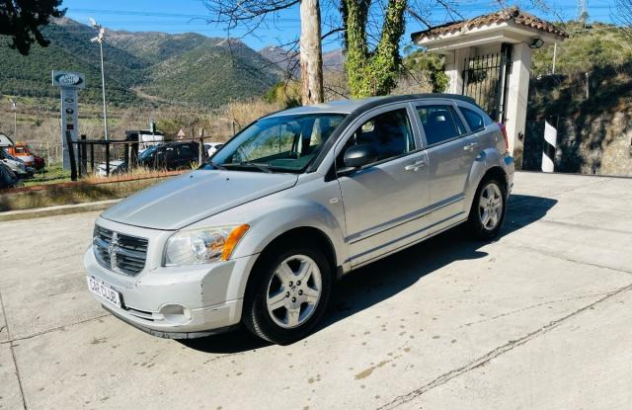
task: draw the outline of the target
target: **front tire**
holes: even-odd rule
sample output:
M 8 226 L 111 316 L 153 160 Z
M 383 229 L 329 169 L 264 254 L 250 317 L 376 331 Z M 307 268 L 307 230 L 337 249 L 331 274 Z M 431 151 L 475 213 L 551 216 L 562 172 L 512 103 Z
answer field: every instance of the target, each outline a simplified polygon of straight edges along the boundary
M 256 266 L 246 297 L 243 321 L 245 325 L 252 333 L 270 342 L 285 345 L 299 340 L 311 333 L 326 310 L 332 286 L 332 272 L 330 263 L 324 253 L 314 245 L 305 244 L 286 247 L 278 246 L 262 255 L 262 262 Z
M 505 185 L 496 176 L 491 176 L 484 178 L 477 189 L 467 222 L 467 229 L 474 238 L 480 240 L 490 240 L 496 238 L 499 234 L 503 224 L 506 212 L 506 206 L 507 198 Z

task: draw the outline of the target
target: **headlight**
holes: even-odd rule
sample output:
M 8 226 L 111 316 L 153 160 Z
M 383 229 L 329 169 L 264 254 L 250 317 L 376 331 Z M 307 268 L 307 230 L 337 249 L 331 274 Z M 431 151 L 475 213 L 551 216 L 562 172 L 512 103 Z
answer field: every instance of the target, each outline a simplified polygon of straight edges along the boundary
M 167 242 L 165 256 L 165 266 L 177 266 L 203 264 L 219 260 L 225 261 L 229 259 L 234 249 L 250 226 L 245 224 L 179 232 L 171 236 Z

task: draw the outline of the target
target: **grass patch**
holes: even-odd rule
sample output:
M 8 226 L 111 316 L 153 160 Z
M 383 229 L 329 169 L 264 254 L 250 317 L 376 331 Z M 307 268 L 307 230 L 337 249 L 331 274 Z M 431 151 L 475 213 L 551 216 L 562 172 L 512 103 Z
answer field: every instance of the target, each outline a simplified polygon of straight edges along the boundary
M 71 174 L 69 170 L 67 171 L 63 170 L 61 162 L 56 164 L 48 164 L 45 168 L 41 170 L 36 172 L 33 178 L 23 180 L 24 187 L 28 187 L 51 184 L 69 182 L 71 182 Z
M 143 180 L 137 180 L 96 185 L 86 184 L 82 184 L 70 187 L 60 187 L 55 189 L 36 191 L 29 191 L 4 194 L 0 194 L 0 212 L 31 209 L 61 205 L 77 204 L 104 200 L 124 198 L 138 191 L 160 182 L 163 179 L 145 179 Z

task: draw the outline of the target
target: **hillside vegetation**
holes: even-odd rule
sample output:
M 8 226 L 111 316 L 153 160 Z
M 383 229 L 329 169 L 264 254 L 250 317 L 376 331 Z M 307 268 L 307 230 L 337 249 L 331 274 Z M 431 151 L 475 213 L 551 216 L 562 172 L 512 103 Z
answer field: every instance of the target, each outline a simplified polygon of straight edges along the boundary
M 523 169 L 540 170 L 544 122 L 546 118 L 558 126 L 556 171 L 590 174 L 632 175 L 631 147 L 632 125 L 632 47 L 627 41 L 621 28 L 607 24 L 595 23 L 587 27 L 575 22 L 569 22 L 566 27 L 571 37 L 558 46 L 558 56 L 555 75 L 551 75 L 553 48 L 539 50 L 534 55 L 534 74 L 531 82 L 526 137 L 524 143 Z
M 588 72 L 595 68 L 627 64 L 632 58 L 632 48 L 628 42 L 623 29 L 615 25 L 596 22 L 588 26 L 572 20 L 563 26 L 569 35 L 568 39 L 557 45 L 556 74 L 569 75 Z M 554 47 L 547 47 L 535 51 L 533 55 L 533 76 L 550 74 L 552 70 Z

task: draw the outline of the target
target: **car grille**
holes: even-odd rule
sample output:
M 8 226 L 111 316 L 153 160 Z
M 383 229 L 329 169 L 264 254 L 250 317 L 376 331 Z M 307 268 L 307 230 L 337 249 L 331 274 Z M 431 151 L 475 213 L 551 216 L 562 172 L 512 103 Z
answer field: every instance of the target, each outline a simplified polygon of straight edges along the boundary
M 148 243 L 147 239 L 119 233 L 106 229 L 96 225 L 94 230 L 93 247 L 95 256 L 100 265 L 113 271 L 131 276 L 134 276 L 141 272 L 145 265 Z

